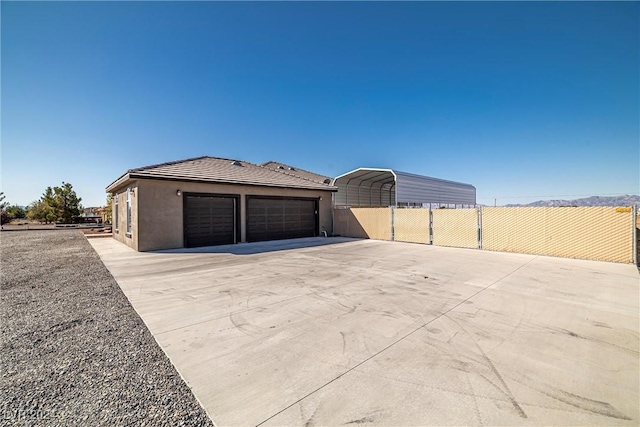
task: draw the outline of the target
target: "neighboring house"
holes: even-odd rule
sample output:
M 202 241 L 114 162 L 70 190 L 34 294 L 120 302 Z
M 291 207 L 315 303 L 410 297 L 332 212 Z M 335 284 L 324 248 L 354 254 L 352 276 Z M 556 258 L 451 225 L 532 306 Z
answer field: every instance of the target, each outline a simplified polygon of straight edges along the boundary
M 113 193 L 113 237 L 138 251 L 205 246 L 305 237 L 319 236 L 324 231 L 332 233 L 332 193 L 336 190 L 326 177 L 274 162 L 258 165 L 243 161 L 204 156 L 129 170 L 107 187 L 107 192 Z
M 110 212 L 110 207 L 108 206 L 101 206 L 103 207 L 95 208 L 95 213 L 101 216 L 101 222 L 106 223 L 108 220 Z
M 77 221 L 83 223 L 98 223 L 98 224 L 103 222 L 103 217 L 100 210 L 104 208 L 94 207 L 89 207 L 83 209 L 82 213 L 77 217 Z

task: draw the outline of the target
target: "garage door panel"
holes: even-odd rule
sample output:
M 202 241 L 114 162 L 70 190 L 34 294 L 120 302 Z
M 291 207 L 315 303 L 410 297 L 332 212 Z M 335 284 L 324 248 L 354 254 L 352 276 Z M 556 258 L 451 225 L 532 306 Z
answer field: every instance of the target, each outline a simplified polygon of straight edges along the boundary
M 259 241 L 306 237 L 312 237 L 317 235 L 316 218 L 317 214 L 316 201 L 300 199 L 256 198 L 252 197 L 247 199 L 247 241 Z
M 227 197 L 211 195 L 185 195 L 185 247 L 192 247 L 205 246 L 236 243 L 236 199 L 233 197 Z

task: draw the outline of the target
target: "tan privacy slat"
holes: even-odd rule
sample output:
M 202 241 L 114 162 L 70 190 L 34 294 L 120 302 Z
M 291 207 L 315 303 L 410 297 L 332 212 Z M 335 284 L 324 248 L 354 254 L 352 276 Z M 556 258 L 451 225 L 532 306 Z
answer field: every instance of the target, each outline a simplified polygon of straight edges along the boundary
M 429 209 L 396 209 L 394 212 L 394 240 L 398 241 L 416 243 L 430 243 L 429 230 Z
M 482 209 L 482 245 L 484 249 L 564 257 L 628 263 L 633 262 L 632 222 L 632 212 L 628 208 L 605 207 L 541 207 L 495 208 L 487 207 Z
M 482 248 L 490 250 L 627 263 L 633 263 L 633 233 L 635 221 L 631 208 L 601 207 L 513 207 L 486 207 L 481 210 Z M 437 209 L 432 211 L 432 237 L 434 245 L 470 248 L 478 248 L 478 209 Z M 334 233 L 344 236 L 385 240 L 391 240 L 392 220 L 390 208 L 352 208 L 334 210 Z M 393 215 L 394 240 L 418 243 L 429 243 L 429 209 L 395 209 Z
M 334 209 L 334 233 L 343 236 L 350 237 L 367 238 L 381 240 L 391 240 L 391 208 L 352 208 L 350 209 Z
M 483 207 L 482 212 L 482 248 L 490 250 L 533 254 L 541 254 L 545 245 L 545 208 L 524 208 Z
M 478 248 L 478 209 L 439 209 L 432 212 L 433 226 L 433 244 L 440 246 L 447 246 L 467 248 Z
M 339 236 L 363 238 L 367 238 L 367 235 L 359 225 L 350 209 L 334 209 L 334 234 Z

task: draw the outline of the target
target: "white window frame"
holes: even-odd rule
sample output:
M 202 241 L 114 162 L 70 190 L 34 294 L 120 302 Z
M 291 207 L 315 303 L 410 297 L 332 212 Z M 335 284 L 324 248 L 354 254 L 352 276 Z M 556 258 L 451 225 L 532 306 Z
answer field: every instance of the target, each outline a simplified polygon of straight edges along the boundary
M 131 236 L 132 231 L 131 210 L 132 206 L 131 205 L 131 192 L 134 190 L 129 189 L 127 190 L 126 203 L 126 235 Z
M 114 197 L 114 217 L 115 215 L 114 221 L 115 231 L 119 233 L 119 207 L 118 203 L 119 195 L 116 193 Z

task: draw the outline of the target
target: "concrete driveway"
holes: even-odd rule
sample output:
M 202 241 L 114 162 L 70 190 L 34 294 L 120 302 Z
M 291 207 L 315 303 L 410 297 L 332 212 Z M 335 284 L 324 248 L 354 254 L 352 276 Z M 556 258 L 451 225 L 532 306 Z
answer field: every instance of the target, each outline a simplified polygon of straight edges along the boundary
M 338 238 L 316 238 L 200 249 L 138 253 L 111 239 L 95 239 L 90 241 L 143 320 L 217 425 L 639 425 L 639 276 L 636 266 L 381 241 Z

